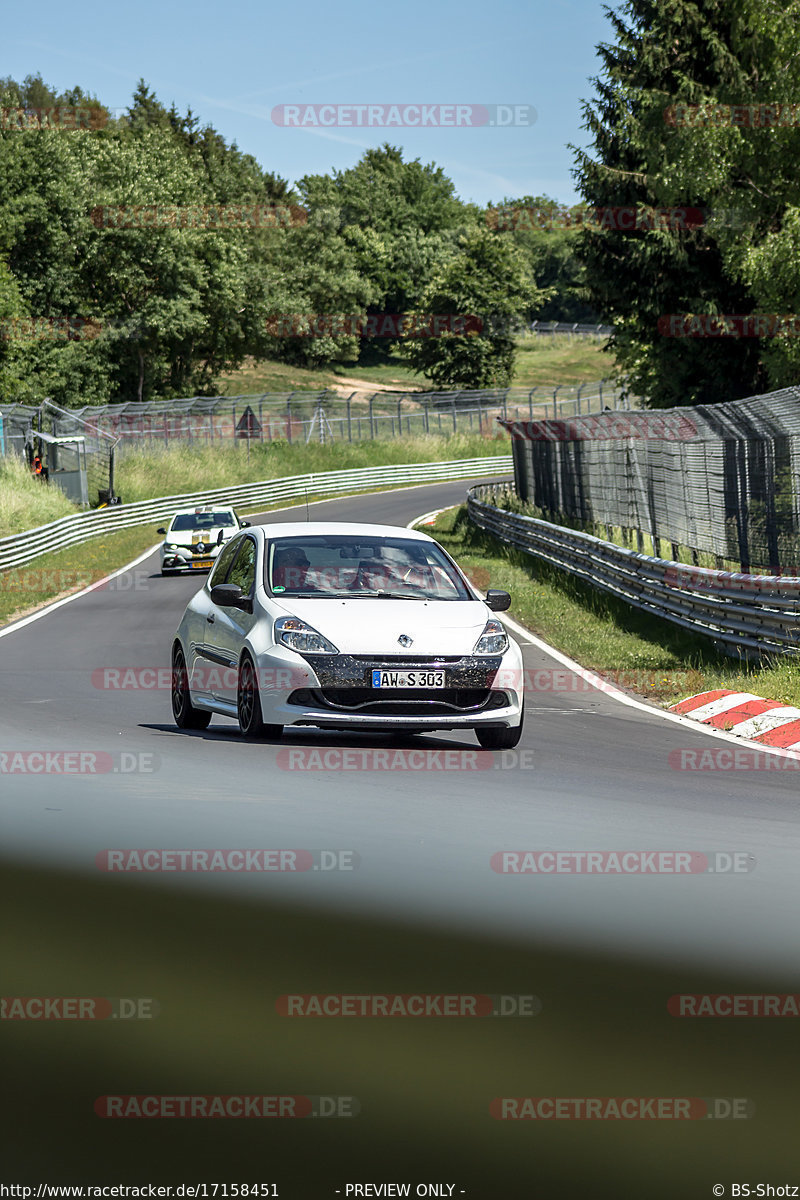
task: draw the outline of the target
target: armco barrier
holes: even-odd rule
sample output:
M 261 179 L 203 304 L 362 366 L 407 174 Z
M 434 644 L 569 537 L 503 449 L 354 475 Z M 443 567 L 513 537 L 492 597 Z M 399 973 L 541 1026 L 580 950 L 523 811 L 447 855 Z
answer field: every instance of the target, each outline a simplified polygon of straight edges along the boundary
M 21 566 L 41 555 L 81 543 L 98 534 L 112 533 L 122 529 L 169 520 L 179 508 L 216 504 L 234 506 L 248 512 L 255 512 L 281 501 L 348 491 L 383 487 L 395 484 L 410 484 L 508 474 L 513 468 L 510 454 L 490 457 L 417 464 L 402 464 L 306 474 L 196 493 L 168 496 L 117 507 L 69 516 L 43 526 L 0 540 L 0 570 Z
M 501 539 L 638 608 L 697 633 L 713 637 L 727 653 L 748 657 L 758 654 L 789 654 L 800 650 L 800 578 L 740 574 L 690 566 L 651 557 L 609 543 L 588 534 L 497 508 L 498 486 L 491 484 L 470 488 L 468 498 L 469 515 L 474 524 Z

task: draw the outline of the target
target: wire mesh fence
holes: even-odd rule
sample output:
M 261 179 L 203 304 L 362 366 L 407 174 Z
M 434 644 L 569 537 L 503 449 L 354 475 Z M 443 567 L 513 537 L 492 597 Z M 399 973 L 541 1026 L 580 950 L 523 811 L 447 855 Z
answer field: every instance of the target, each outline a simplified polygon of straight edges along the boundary
M 266 393 L 220 397 L 195 397 L 165 401 L 100 405 L 60 411 L 59 428 L 60 434 L 79 433 L 89 425 L 96 436 L 115 439 L 118 453 L 132 446 L 168 445 L 176 441 L 206 445 L 242 444 L 248 441 L 329 442 L 378 440 L 430 434 L 446 436 L 455 433 L 497 433 L 497 417 L 509 420 L 563 417 L 602 411 L 604 407 L 627 403 L 619 386 L 605 381 L 582 384 L 424 393 L 412 392 L 353 392 L 347 397 L 333 391 Z M 14 451 L 33 427 L 39 410 L 21 405 L 0 405 L 0 412 L 9 426 L 22 432 L 8 448 Z
M 513 438 L 517 494 L 533 511 L 561 524 L 618 527 L 640 538 L 647 534 L 657 555 L 665 541 L 666 557 L 677 558 L 680 545 L 691 549 L 695 563 L 700 553 L 710 555 L 718 566 L 735 561 L 746 572 L 754 568 L 776 574 L 800 574 L 800 388 L 791 388 L 734 402 L 661 411 L 598 414 L 563 420 L 504 421 Z
M 47 400 L 36 408 L 24 405 L 0 405 L 0 453 L 7 455 L 14 454 L 26 460 L 36 474 L 52 485 L 59 486 L 76 504 L 84 505 L 114 502 L 114 453 L 118 438 L 94 424 L 92 420 L 63 409 Z

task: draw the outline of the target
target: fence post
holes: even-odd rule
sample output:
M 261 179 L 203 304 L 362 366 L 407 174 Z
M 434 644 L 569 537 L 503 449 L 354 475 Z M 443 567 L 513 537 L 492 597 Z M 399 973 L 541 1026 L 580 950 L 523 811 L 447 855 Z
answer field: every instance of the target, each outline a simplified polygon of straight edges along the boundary
M 452 399 L 451 404 L 451 411 L 453 427 L 453 432 L 456 433 L 457 431 L 457 422 L 456 405 L 456 401 Z
M 370 433 L 370 437 L 373 441 L 375 436 L 374 428 L 373 405 L 375 394 L 373 394 L 369 399 L 368 405 L 369 411 Z
M 346 401 L 348 436 L 349 442 L 352 442 L 352 427 L 351 406 L 352 396 L 356 393 L 351 393 L 348 397 Z
M 292 421 L 291 404 L 291 396 L 287 397 L 286 406 L 287 432 L 287 440 L 290 445 L 292 442 L 292 432 L 291 425 Z

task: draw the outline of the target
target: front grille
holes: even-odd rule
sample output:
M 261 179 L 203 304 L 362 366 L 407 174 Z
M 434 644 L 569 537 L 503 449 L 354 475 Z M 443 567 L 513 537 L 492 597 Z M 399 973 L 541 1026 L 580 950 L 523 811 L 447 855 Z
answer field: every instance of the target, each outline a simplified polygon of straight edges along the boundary
M 410 668 L 421 666 L 443 665 L 463 662 L 463 656 L 419 655 L 415 656 L 403 655 L 383 655 L 379 657 L 373 655 L 353 655 L 349 656 L 353 661 L 369 663 L 375 667 L 387 664 L 395 664 Z
M 486 694 L 501 664 L 501 657 L 456 656 L 360 655 L 309 655 L 303 656 L 316 674 L 321 689 L 349 691 L 363 690 L 372 696 L 371 673 L 373 669 L 423 668 L 440 667 L 447 671 L 448 692 L 480 691 Z M 441 700 L 441 691 L 437 690 Z
M 482 689 L 452 688 L 415 690 L 411 695 L 407 689 L 381 689 L 377 694 L 375 689 L 358 687 L 348 688 L 326 688 L 316 689 L 299 689 L 290 695 L 288 703 L 304 707 L 325 708 L 342 712 L 354 712 L 365 715 L 395 715 L 410 716 L 439 715 L 456 712 L 471 712 L 506 707 L 509 703 L 507 693 Z

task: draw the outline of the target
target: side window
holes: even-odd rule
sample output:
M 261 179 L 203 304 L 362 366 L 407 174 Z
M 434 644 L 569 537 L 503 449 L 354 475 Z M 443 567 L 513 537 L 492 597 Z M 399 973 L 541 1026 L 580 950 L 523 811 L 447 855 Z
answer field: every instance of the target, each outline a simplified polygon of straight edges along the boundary
M 226 576 L 235 555 L 241 544 L 241 539 L 233 538 L 226 545 L 218 557 L 215 565 L 209 579 L 209 588 L 226 581 Z
M 240 541 L 241 549 L 226 580 L 230 584 L 238 584 L 245 595 L 252 595 L 255 578 L 256 556 L 256 545 L 252 538 L 246 537 Z

